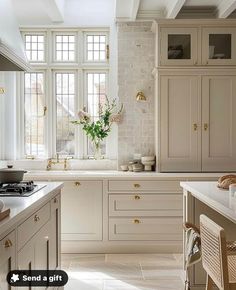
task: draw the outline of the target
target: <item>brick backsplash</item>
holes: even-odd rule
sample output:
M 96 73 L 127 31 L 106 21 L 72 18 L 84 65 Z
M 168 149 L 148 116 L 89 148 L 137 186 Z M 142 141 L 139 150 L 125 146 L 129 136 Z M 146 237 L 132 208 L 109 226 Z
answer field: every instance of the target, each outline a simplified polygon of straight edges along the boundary
M 139 153 L 143 155 L 147 155 L 154 154 L 154 79 L 152 75 L 152 71 L 154 67 L 154 35 L 151 31 L 151 22 L 131 22 L 127 23 L 122 23 L 118 24 L 118 93 L 119 99 L 124 105 L 124 112 L 123 121 L 119 124 L 118 131 L 118 165 L 124 164 L 129 160 L 133 158 L 133 153 Z M 147 102 L 136 102 L 136 95 L 138 91 L 143 91 L 147 98 Z

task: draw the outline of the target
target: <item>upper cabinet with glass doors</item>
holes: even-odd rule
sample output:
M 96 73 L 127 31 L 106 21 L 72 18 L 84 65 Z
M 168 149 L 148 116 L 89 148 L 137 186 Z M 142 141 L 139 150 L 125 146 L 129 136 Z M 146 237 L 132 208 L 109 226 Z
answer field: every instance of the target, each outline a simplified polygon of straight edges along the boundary
M 236 65 L 236 28 L 226 27 L 222 27 L 218 28 L 214 27 L 206 27 L 202 29 L 202 65 Z
M 160 65 L 196 65 L 198 61 L 198 43 L 197 39 L 198 35 L 198 28 L 173 28 L 167 27 L 169 28 L 161 28 L 161 43 L 160 47 L 161 51 L 161 56 Z
M 159 25 L 158 36 L 159 49 L 158 52 L 158 65 L 163 66 L 199 66 L 236 65 L 236 26 L 234 27 L 227 24 L 223 24 L 216 21 L 211 21 L 211 26 L 206 23 L 188 23 L 180 26 L 180 22 L 178 21 L 177 25 L 171 24 L 163 24 Z

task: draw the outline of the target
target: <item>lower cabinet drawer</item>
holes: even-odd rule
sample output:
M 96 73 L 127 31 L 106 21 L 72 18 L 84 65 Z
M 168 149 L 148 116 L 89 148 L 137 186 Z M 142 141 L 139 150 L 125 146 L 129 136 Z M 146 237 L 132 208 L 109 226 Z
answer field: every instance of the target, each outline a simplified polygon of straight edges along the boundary
M 182 207 L 183 202 L 182 199 L 182 194 L 109 194 L 109 215 L 112 216 L 176 216 L 181 217 L 183 212 Z
M 182 218 L 173 217 L 157 218 L 140 218 L 109 218 L 109 240 L 132 241 L 144 241 L 142 240 L 151 241 L 182 241 Z
M 32 215 L 18 227 L 17 231 L 18 239 L 18 250 L 22 248 L 27 241 L 47 222 L 50 218 L 50 202 L 49 202 Z
M 128 191 L 137 192 L 143 191 L 166 192 L 182 192 L 182 189 L 178 180 L 167 180 L 169 181 L 163 180 L 109 180 L 108 183 L 108 187 L 110 192 L 115 192 L 113 191 L 120 192 Z

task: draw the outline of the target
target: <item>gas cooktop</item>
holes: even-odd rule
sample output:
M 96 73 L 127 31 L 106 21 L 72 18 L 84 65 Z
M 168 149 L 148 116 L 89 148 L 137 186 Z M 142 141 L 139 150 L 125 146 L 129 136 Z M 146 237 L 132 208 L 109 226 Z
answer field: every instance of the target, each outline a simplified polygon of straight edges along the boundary
M 0 196 L 16 196 L 27 197 L 33 194 L 46 186 L 47 185 L 41 184 L 39 185 L 34 183 L 33 181 L 26 181 L 28 182 L 12 183 L 4 184 L 0 183 Z

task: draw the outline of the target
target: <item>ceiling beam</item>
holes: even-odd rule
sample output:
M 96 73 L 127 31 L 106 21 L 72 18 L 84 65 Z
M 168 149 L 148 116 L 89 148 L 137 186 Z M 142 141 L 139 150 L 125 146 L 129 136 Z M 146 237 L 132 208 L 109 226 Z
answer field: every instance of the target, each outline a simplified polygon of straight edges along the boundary
M 166 7 L 166 18 L 173 19 L 175 19 L 181 9 L 186 1 L 187 0 L 173 0 L 170 5 Z
M 227 18 L 236 8 L 236 0 L 223 0 L 225 1 L 220 1 L 220 3 L 218 7 L 218 18 Z
M 116 0 L 116 21 L 135 21 L 137 17 L 138 11 L 140 4 L 141 0 Z
M 132 0 L 130 15 L 130 19 L 133 21 L 135 21 L 137 16 L 138 11 L 140 3 L 140 0 Z
M 43 5 L 44 8 L 47 14 L 53 22 L 63 22 L 64 20 L 64 8 L 65 0 L 40 0 Z

